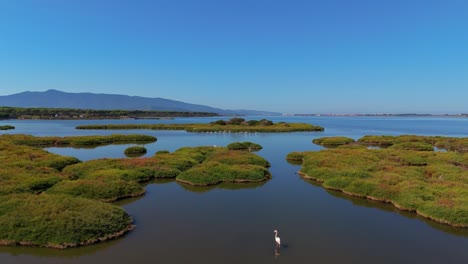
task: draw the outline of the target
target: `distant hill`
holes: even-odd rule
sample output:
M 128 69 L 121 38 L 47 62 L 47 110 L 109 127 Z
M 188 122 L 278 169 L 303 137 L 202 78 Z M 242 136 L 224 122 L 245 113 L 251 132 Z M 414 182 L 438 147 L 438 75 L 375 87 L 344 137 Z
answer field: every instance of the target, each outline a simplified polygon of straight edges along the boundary
M 166 111 L 201 112 L 210 112 L 222 115 L 263 115 L 267 116 L 280 115 L 280 113 L 263 111 L 249 110 L 229 110 L 171 100 L 162 98 L 150 98 L 137 96 L 133 96 L 109 94 L 81 93 L 71 93 L 54 90 L 48 90 L 44 92 L 30 92 L 30 91 L 4 96 L 0 96 L 0 106 L 23 107 L 67 108 L 106 110 L 143 110 Z

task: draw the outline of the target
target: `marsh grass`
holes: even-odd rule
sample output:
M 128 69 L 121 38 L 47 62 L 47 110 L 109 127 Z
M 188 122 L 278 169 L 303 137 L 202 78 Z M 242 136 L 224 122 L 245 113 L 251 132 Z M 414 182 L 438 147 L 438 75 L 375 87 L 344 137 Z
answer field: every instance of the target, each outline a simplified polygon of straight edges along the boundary
M 238 150 L 253 151 L 258 151 L 262 149 L 262 146 L 258 144 L 250 142 L 246 141 L 248 142 L 234 142 L 227 145 L 226 147 L 231 150 Z
M 456 226 L 468 227 L 468 153 L 461 151 L 466 138 L 457 139 L 440 137 L 423 137 L 405 135 L 400 137 L 386 136 L 366 136 L 358 140 L 358 144 L 386 145 L 391 147 L 384 149 L 350 148 L 337 148 L 311 152 L 293 152 L 288 154 L 287 159 L 293 161 L 302 160 L 302 167 L 300 172 L 304 177 L 316 180 L 322 183 L 324 187 L 339 190 L 349 194 L 392 203 L 400 209 L 409 210 L 434 220 Z M 433 145 L 441 142 L 446 145 L 455 146 L 454 151 L 444 152 L 438 152 L 430 151 Z
M 313 143 L 324 146 L 336 146 L 348 144 L 355 142 L 355 140 L 351 138 L 347 137 L 320 137 L 322 138 L 317 138 L 313 139 Z
M 234 132 L 259 132 L 264 133 L 287 132 L 312 131 L 324 131 L 323 127 L 313 125 L 304 123 L 292 123 L 280 122 L 276 123 L 266 120 L 259 120 L 261 121 L 253 120 L 246 121 L 240 117 L 233 121 L 234 117 L 232 122 L 220 120 L 207 124 L 124 124 L 90 125 L 85 125 L 77 126 L 76 129 L 110 129 L 114 130 L 121 129 L 141 129 L 164 130 L 184 130 L 188 132 L 197 132 L 201 133 L 206 132 L 222 132 L 227 133 Z
M 130 147 L 129 147 L 124 150 L 124 154 L 128 157 L 138 157 L 143 155 L 147 153 L 147 149 L 145 147 L 141 146 L 132 146 Z
M 0 130 L 10 130 L 15 129 L 15 127 L 10 125 L 2 125 L 1 127 L 0 125 Z
M 110 239 L 131 229 L 132 218 L 120 207 L 88 199 L 74 197 L 67 195 L 57 195 L 43 194 L 39 195 L 27 194 L 2 196 L 0 200 L 0 245 L 16 245 L 39 246 L 59 248 L 63 248 L 93 243 L 102 240 Z
M 112 135 L 84 136 L 56 137 L 39 137 L 28 135 L 22 135 L 18 134 L 16 135 L 3 135 L 4 139 L 11 141 L 15 144 L 19 145 L 23 145 L 37 147 L 50 147 L 54 146 L 61 147 L 61 146 L 68 147 L 87 147 L 100 146 L 114 144 L 145 143 L 149 143 L 156 142 L 158 139 L 152 136 L 135 134 L 131 135 L 124 135 L 116 134 Z
M 154 179 L 175 178 L 181 183 L 196 186 L 203 186 L 225 182 L 240 183 L 265 181 L 271 177 L 267 168 L 270 164 L 266 160 L 252 153 L 220 147 L 189 147 L 181 148 L 171 153 L 167 151 L 159 151 L 155 156 L 144 158 L 101 159 L 82 162 L 75 158 L 56 155 L 39 148 L 47 146 L 72 146 L 112 144 L 126 142 L 156 141 L 154 137 L 138 135 L 87 136 L 79 137 L 38 137 L 23 135 L 2 135 L 0 139 L 0 211 L 0 245 L 24 245 L 63 248 L 88 244 L 117 237 L 131 229 L 132 219 L 120 208 L 107 203 L 121 199 L 142 195 L 145 191 L 142 183 L 148 182 Z

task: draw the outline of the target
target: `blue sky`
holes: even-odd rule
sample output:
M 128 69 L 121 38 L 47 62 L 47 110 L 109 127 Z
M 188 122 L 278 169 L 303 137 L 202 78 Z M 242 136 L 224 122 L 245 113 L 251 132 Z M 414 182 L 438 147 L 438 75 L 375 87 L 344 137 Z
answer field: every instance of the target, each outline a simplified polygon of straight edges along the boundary
M 321 1 L 277 0 L 185 0 L 79 0 L 0 0 L 0 96 L 25 91 L 40 91 L 54 89 L 71 92 L 88 92 L 122 94 L 164 98 L 228 109 L 248 109 L 276 111 L 290 113 L 468 113 L 468 0 L 325 0 Z

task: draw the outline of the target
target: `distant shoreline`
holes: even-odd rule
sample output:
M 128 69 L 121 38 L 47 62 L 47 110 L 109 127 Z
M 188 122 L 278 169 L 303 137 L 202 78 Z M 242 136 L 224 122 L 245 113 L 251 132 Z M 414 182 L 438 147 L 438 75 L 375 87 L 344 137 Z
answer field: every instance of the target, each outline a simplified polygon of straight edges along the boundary
M 468 117 L 468 113 L 463 113 L 459 114 L 285 114 L 282 116 L 313 116 L 340 117 L 358 117 L 362 116 L 377 117 Z
M 32 108 L 10 107 L 0 107 L 0 120 L 12 120 L 16 119 L 21 120 L 92 120 L 115 119 L 172 119 L 176 117 L 208 117 L 219 116 L 219 114 L 208 112 L 167 111 L 154 111 L 150 110 L 146 111 L 142 110 L 105 110 L 83 109 L 59 108 Z

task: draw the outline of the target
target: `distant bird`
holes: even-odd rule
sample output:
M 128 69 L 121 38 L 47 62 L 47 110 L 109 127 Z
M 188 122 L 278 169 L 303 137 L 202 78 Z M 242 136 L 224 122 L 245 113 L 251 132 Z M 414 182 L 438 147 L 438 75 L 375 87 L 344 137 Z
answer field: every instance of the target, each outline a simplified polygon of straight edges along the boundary
M 277 247 L 280 247 L 280 243 L 281 245 L 280 241 L 280 237 L 277 236 L 278 232 L 277 230 L 274 230 L 275 236 L 275 241 L 277 245 Z

